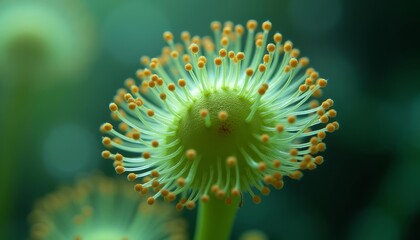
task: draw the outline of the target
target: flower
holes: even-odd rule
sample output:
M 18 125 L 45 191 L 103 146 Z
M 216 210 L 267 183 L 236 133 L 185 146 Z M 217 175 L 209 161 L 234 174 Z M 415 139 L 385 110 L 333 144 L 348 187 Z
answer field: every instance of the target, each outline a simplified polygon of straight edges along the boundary
M 136 190 L 146 194 L 150 188 L 154 190 L 154 195 L 147 200 L 152 205 L 157 197 L 162 196 L 171 202 L 180 196 L 177 208 L 194 208 L 198 199 L 208 202 L 212 195 L 231 203 L 233 197 L 246 193 L 251 195 L 255 203 L 262 201 L 257 191 L 268 196 L 271 186 L 277 189 L 283 188 L 283 176 L 300 180 L 303 169 L 313 170 L 325 160 L 318 154 L 326 149 L 324 141 L 327 134 L 340 128 L 337 122 L 328 123 L 338 113 L 330 107 L 335 103 L 330 99 L 320 102 L 314 98 L 320 98 L 327 83 L 313 68 L 307 68 L 309 61 L 307 57 L 299 57 L 300 51 L 289 41 L 282 43 L 282 35 L 278 33 L 273 34 L 273 43 L 267 43 L 272 25 L 268 20 L 262 24 L 262 32 L 256 33 L 257 22 L 251 19 L 247 24 L 248 33 L 244 47 L 242 46 L 243 26 L 227 22 L 223 26 L 218 22 L 210 23 L 215 38 L 192 36 L 187 32 L 182 32 L 181 37 L 183 44 L 175 44 L 173 34 L 166 31 L 163 36 L 169 46 L 164 48 L 161 56 L 157 58 L 142 57 L 140 61 L 145 66 L 136 72 L 139 81 L 129 78 L 124 82 L 127 89 L 119 89 L 109 107 L 115 120 L 120 121 L 118 132 L 111 123 L 104 123 L 100 130 L 109 135 L 103 138 L 102 143 L 111 150 L 102 151 L 103 158 L 113 159 L 116 172 L 120 174 L 128 172 L 128 180 L 133 181 L 141 177 L 144 181 L 135 185 Z
M 0 84 L 7 80 L 6 84 L 15 84 L 15 82 L 24 80 L 29 83 L 36 82 L 31 86 L 47 85 L 60 79 L 70 80 L 80 79 L 81 72 L 85 71 L 92 59 L 94 48 L 94 30 L 93 21 L 84 3 L 80 1 L 66 1 L 41 0 L 37 1 L 1 1 L 0 6 L 0 58 Z
M 95 175 L 81 180 L 73 187 L 64 187 L 57 191 L 48 195 L 38 202 L 30 215 L 31 229 L 31 239 L 55 240 L 60 239 L 74 239 L 78 240 L 93 239 L 163 239 L 186 239 L 185 222 L 175 217 L 173 209 L 164 204 L 157 204 L 151 208 L 144 201 L 140 199 L 130 186 L 122 182 L 117 182 L 100 175 Z

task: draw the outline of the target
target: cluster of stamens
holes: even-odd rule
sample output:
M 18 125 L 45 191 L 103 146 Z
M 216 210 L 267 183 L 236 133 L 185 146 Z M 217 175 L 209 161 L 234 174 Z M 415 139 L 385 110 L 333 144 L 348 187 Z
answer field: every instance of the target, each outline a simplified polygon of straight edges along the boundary
M 194 208 L 197 200 L 208 201 L 213 197 L 225 200 L 228 205 L 232 199 L 247 191 L 257 204 L 262 200 L 256 191 L 268 196 L 271 186 L 280 190 L 283 186 L 283 177 L 287 176 L 293 179 L 301 179 L 303 169 L 313 170 L 324 161 L 320 153 L 326 150 L 325 137 L 339 128 L 339 123 L 329 121 L 337 115 L 333 107 L 334 102 L 330 98 L 320 103 L 316 98 L 322 97 L 322 90 L 328 83 L 312 68 L 307 68 L 310 59 L 301 56 L 290 40 L 282 43 L 282 35 L 278 33 L 273 34 L 273 42 L 267 44 L 271 23 L 267 21 L 262 24 L 262 32 L 256 33 L 257 23 L 251 19 L 246 26 L 248 34 L 243 48 L 242 37 L 245 31 L 243 26 L 227 22 L 223 25 L 214 21 L 211 26 L 215 38 L 192 36 L 187 32 L 181 32 L 182 44 L 175 44 L 171 32 L 162 34 L 169 47 L 163 47 L 162 55 L 156 58 L 143 57 L 139 60 L 144 67 L 136 72 L 137 80 L 130 78 L 125 81 L 126 89 L 119 89 L 109 107 L 114 120 L 121 121 L 117 130 L 109 123 L 103 124 L 100 129 L 111 137 L 103 137 L 103 144 L 110 149 L 119 149 L 114 153 L 106 149 L 102 154 L 105 159 L 113 159 L 116 172 L 120 174 L 128 172 L 128 180 L 143 179 L 134 188 L 143 195 L 153 190 L 153 195 L 147 199 L 151 205 L 160 196 L 171 202 L 178 199 L 177 208 Z

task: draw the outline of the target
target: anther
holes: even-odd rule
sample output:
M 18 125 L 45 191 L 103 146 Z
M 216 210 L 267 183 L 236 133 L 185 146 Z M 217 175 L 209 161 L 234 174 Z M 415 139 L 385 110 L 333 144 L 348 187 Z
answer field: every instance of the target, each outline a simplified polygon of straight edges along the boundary
M 156 140 L 152 140 L 151 145 L 155 148 L 159 146 L 159 142 Z
M 173 91 L 175 91 L 175 84 L 171 83 L 169 84 L 168 85 L 168 90 Z
M 296 119 L 296 117 L 292 115 L 293 116 L 288 116 L 287 120 L 289 124 L 291 124 L 295 123 Z
M 127 176 L 128 181 L 134 181 L 136 179 L 136 175 L 133 173 L 129 173 Z
M 114 103 L 112 103 L 109 105 L 109 109 L 113 112 L 117 111 L 118 110 L 118 106 Z
M 284 126 L 281 124 L 277 124 L 276 127 L 277 132 L 281 133 L 282 132 L 284 131 Z
M 185 180 L 183 177 L 181 177 L 177 179 L 177 184 L 180 188 L 181 187 L 185 186 L 186 181 Z
M 252 30 L 252 31 L 256 29 L 257 25 L 257 22 L 254 20 L 249 20 L 246 25 L 248 30 Z
M 281 164 L 280 160 L 277 160 L 277 159 L 273 161 L 273 165 L 275 168 L 279 168 L 281 165 Z
M 154 111 L 152 109 L 148 109 L 147 111 L 147 115 L 150 117 L 153 117 L 154 115 Z
M 275 51 L 275 45 L 271 43 L 267 45 L 267 51 L 271 53 Z
M 190 49 L 193 54 L 197 54 L 199 50 L 199 48 L 197 44 L 193 43 L 192 45 L 191 43 Z
M 109 152 L 111 151 L 105 150 L 104 152 L 103 150 L 101 154 L 104 159 L 109 159 L 111 153 Z
M 269 135 L 265 134 L 264 133 L 261 137 L 261 142 L 263 143 L 267 143 L 268 142 L 270 138 Z
M 143 151 L 142 157 L 145 159 L 149 159 L 151 157 L 151 153 L 146 151 L 144 153 Z
M 121 174 L 125 172 L 125 170 L 123 166 L 117 166 L 115 169 L 115 170 L 117 174 Z
M 186 151 L 186 155 L 189 160 L 193 160 L 196 156 L 197 154 L 195 150 L 193 149 L 189 149 Z
M 178 85 L 181 87 L 185 87 L 186 85 L 186 81 L 183 79 L 179 79 L 178 81 Z
M 149 197 L 147 200 L 147 202 L 149 205 L 153 205 L 155 203 L 155 199 L 153 197 Z
M 228 117 L 228 113 L 225 111 L 220 111 L 218 114 L 218 119 L 221 121 L 226 121 Z
M 282 35 L 279 33 L 275 33 L 273 37 L 273 39 L 276 43 L 280 43 L 282 40 Z
M 226 161 L 229 167 L 233 167 L 235 166 L 237 161 L 236 157 L 232 156 L 231 156 L 229 157 L 228 157 Z
M 297 67 L 298 63 L 297 59 L 296 58 L 292 58 L 291 60 L 290 58 L 289 65 L 293 68 Z
M 267 21 L 265 21 L 262 25 L 263 30 L 266 31 L 270 31 L 272 27 L 272 26 L 271 22 Z
M 261 203 L 261 197 L 257 195 L 256 194 L 253 198 L 253 202 L 257 204 Z
M 173 34 L 171 32 L 167 31 L 163 33 L 163 36 L 164 40 L 168 42 L 173 40 Z

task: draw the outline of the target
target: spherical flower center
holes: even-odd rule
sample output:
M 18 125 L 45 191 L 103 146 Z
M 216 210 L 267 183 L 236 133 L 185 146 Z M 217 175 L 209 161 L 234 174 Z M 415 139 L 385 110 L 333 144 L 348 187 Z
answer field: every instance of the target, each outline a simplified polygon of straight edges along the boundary
M 181 142 L 185 149 L 194 149 L 200 157 L 200 166 L 204 170 L 210 166 L 223 159 L 224 160 L 231 156 L 236 156 L 240 154 L 240 149 L 248 148 L 250 144 L 258 144 L 257 140 L 254 136 L 261 133 L 261 119 L 258 115 L 250 122 L 245 121 L 251 111 L 252 104 L 250 100 L 242 96 L 238 96 L 237 90 L 221 90 L 216 92 L 200 96 L 180 113 L 181 117 L 178 123 L 179 127 L 176 136 Z M 198 113 L 206 110 L 208 115 L 204 117 Z M 206 119 L 207 117 L 210 124 L 206 125 Z M 226 114 L 225 118 L 221 115 Z

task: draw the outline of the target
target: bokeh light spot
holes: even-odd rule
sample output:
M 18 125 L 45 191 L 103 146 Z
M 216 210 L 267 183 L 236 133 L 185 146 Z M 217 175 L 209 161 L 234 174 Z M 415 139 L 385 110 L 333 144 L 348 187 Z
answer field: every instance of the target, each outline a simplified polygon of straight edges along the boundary
M 59 179 L 65 179 L 70 178 L 82 171 L 89 171 L 99 163 L 98 157 L 95 156 L 96 150 L 96 140 L 93 133 L 81 126 L 73 124 L 63 124 L 52 129 L 46 138 L 43 147 L 43 160 L 45 168 L 50 175 Z

